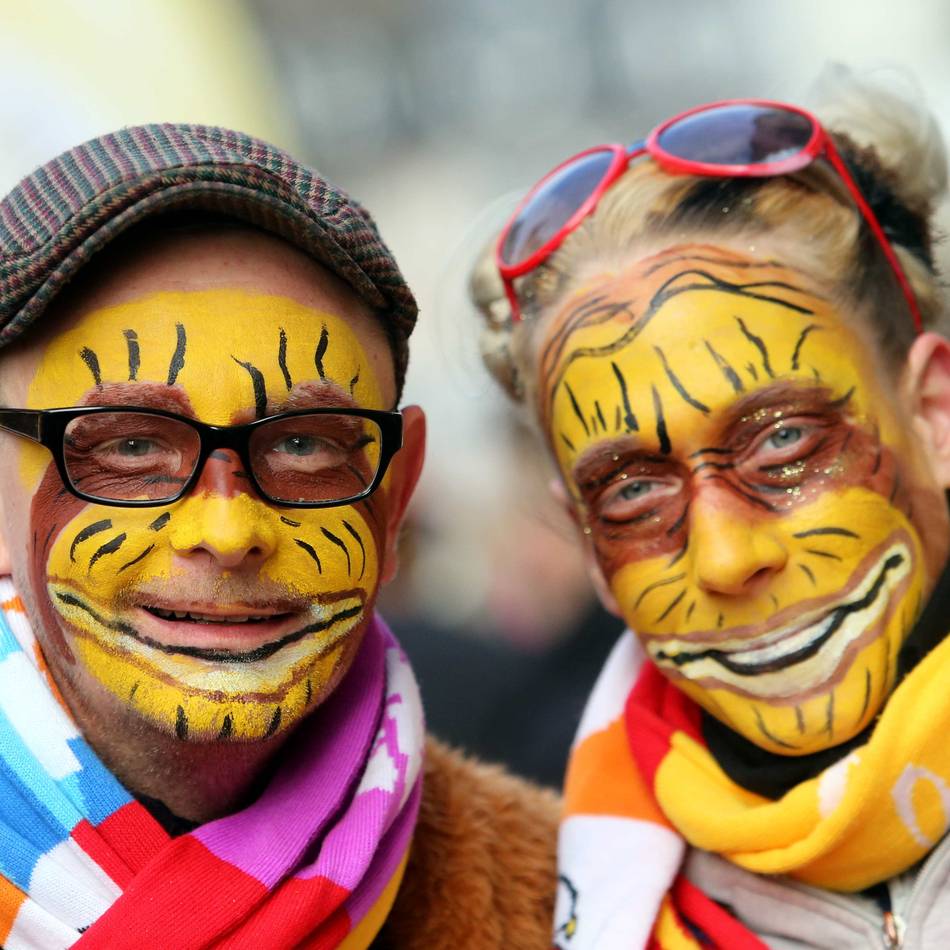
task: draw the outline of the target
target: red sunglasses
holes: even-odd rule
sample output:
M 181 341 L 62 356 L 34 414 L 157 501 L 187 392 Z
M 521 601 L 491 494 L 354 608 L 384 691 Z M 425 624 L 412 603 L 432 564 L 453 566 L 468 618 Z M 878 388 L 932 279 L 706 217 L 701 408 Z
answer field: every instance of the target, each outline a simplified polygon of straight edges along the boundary
M 598 146 L 581 152 L 553 169 L 527 193 L 502 231 L 496 248 L 496 262 L 516 321 L 522 317 L 513 282 L 545 261 L 596 207 L 603 194 L 623 175 L 632 160 L 647 152 L 665 171 L 711 177 L 767 177 L 794 173 L 823 156 L 839 176 L 886 257 L 906 299 L 917 331 L 923 331 L 918 303 L 909 282 L 884 231 L 841 158 L 830 136 L 813 115 L 798 107 L 762 100 L 732 100 L 696 107 L 662 123 L 644 140 L 629 147 L 616 144 Z

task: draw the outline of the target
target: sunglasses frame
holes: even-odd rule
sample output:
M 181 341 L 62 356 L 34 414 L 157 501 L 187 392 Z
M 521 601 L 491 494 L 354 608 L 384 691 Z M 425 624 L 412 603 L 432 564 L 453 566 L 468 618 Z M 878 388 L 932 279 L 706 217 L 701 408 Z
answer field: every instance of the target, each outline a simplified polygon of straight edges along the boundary
M 907 302 L 916 331 L 922 333 L 923 327 L 919 304 L 891 243 L 841 157 L 831 137 L 814 115 L 799 107 L 775 101 L 758 99 L 732 99 L 701 105 L 678 114 L 655 127 L 644 140 L 628 147 L 618 144 L 608 144 L 592 147 L 574 155 L 547 173 L 529 190 L 503 228 L 496 245 L 495 260 L 516 323 L 523 318 L 513 280 L 532 271 L 547 259 L 596 207 L 605 193 L 625 172 L 634 159 L 647 154 L 667 172 L 716 178 L 773 177 L 800 171 L 819 158 L 825 158 L 836 172 L 885 256 Z M 798 152 L 774 162 L 726 165 L 685 159 L 665 151 L 659 143 L 662 134 L 679 122 L 701 113 L 735 106 L 754 106 L 782 111 L 803 117 L 811 123 L 812 135 Z M 612 158 L 599 183 L 559 230 L 537 250 L 520 262 L 510 265 L 503 261 L 503 248 L 512 227 L 523 211 L 542 188 L 561 171 L 582 159 L 599 152 L 609 152 Z

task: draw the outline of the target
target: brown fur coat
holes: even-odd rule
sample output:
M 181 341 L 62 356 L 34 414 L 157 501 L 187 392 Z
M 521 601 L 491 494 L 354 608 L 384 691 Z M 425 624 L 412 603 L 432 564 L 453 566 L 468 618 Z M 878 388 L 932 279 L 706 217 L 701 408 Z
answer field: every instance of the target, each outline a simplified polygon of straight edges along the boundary
M 430 738 L 427 743 L 424 785 L 420 815 L 405 876 L 389 918 L 374 948 L 393 950 L 543 950 L 550 947 L 556 880 L 556 841 L 560 802 L 555 794 L 507 774 L 501 768 L 478 763 Z

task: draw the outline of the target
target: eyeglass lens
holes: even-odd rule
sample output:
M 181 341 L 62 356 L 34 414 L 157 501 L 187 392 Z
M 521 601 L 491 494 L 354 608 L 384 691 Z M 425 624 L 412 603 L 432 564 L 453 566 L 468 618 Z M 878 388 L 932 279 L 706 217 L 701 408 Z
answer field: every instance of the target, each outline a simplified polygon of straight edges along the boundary
M 613 160 L 613 152 L 604 149 L 582 157 L 557 171 L 544 181 L 512 223 L 504 240 L 501 256 L 504 263 L 513 266 L 529 258 L 555 236 L 590 196 L 604 178 Z
M 146 413 L 127 411 L 89 414 L 72 419 L 64 434 L 64 457 L 66 472 L 73 486 L 82 493 L 105 500 L 124 501 L 173 499 L 193 474 L 200 458 L 201 441 L 198 431 L 184 421 Z M 382 437 L 378 423 L 355 415 L 321 414 L 280 417 L 251 429 L 249 453 L 253 474 L 264 493 L 275 501 L 300 502 L 342 501 L 362 494 L 373 482 L 380 464 Z
M 686 117 L 672 124 L 659 135 L 657 143 L 666 153 L 685 160 L 718 165 L 746 165 L 769 164 L 799 153 L 811 139 L 814 129 L 811 121 L 804 115 L 783 109 L 749 104 L 737 104 L 709 109 Z

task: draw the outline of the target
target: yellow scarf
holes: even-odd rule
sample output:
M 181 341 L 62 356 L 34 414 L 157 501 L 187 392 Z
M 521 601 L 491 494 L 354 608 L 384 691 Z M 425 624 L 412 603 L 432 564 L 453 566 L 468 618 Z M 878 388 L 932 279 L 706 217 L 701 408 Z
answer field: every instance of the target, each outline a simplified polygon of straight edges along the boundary
M 722 911 L 676 876 L 686 842 L 760 874 L 785 874 L 809 884 L 839 891 L 857 891 L 905 871 L 926 855 L 950 827 L 950 638 L 940 643 L 905 677 L 888 701 L 867 742 L 813 778 L 802 782 L 774 801 L 740 787 L 728 777 L 707 748 L 701 734 L 699 709 L 643 658 L 633 636 L 627 633 L 608 661 L 590 701 L 569 763 L 560 846 L 562 884 L 555 938 L 558 947 L 601 950 L 642 945 L 665 948 L 699 947 L 692 933 L 697 928 L 722 947 Z M 762 946 L 749 932 L 743 946 Z

